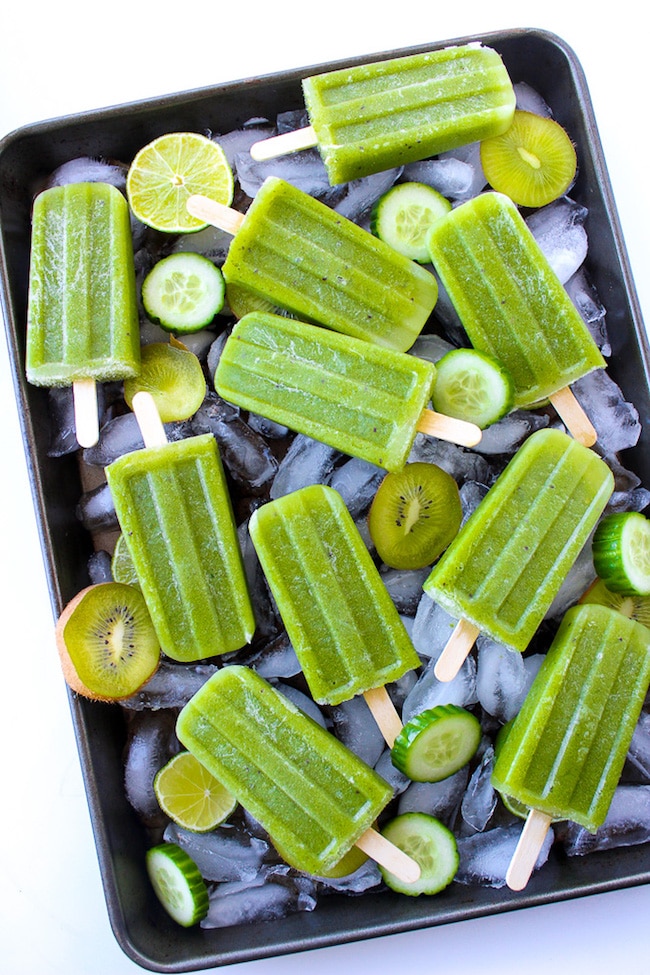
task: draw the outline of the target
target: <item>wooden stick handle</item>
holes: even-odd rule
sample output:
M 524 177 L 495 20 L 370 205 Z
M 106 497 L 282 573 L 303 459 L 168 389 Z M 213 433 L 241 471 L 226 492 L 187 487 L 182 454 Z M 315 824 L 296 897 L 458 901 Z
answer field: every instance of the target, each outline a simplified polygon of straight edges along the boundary
M 245 218 L 245 214 L 205 196 L 196 194 L 189 197 L 186 202 L 186 207 L 189 213 L 196 218 L 227 232 L 234 236 L 240 228 Z
M 461 618 L 457 624 L 434 667 L 434 674 L 437 679 L 443 682 L 451 681 L 457 674 L 466 658 L 470 652 L 475 641 L 480 632 L 479 628 L 469 621 Z
M 73 382 L 73 400 L 75 420 L 76 439 L 81 447 L 90 447 L 96 444 L 99 438 L 99 423 L 96 384 L 94 379 L 90 378 Z
M 506 874 L 506 882 L 509 888 L 515 891 L 523 890 L 527 884 L 533 871 L 546 836 L 551 824 L 551 817 L 539 810 L 531 809 L 525 823 L 516 848 Z
M 356 845 L 372 859 L 399 878 L 403 883 L 414 883 L 420 878 L 421 870 L 418 863 L 374 829 L 370 828 L 357 840 Z
M 132 406 L 146 447 L 163 446 L 168 442 L 164 427 L 154 400 L 150 393 L 141 390 L 133 396 Z
M 576 440 L 588 447 L 594 446 L 597 439 L 597 433 L 591 422 L 580 405 L 571 389 L 568 386 L 550 395 L 549 399 L 571 434 Z
M 402 722 L 384 685 L 364 692 L 364 698 L 387 744 L 391 749 L 402 728 Z
M 267 138 L 254 143 L 250 149 L 251 157 L 256 161 L 265 161 L 273 158 L 316 146 L 318 142 L 314 128 L 310 125 L 303 128 Z
M 463 420 L 447 416 L 425 408 L 417 424 L 417 431 L 463 446 L 470 447 L 476 446 L 481 441 L 482 431 L 476 424 Z

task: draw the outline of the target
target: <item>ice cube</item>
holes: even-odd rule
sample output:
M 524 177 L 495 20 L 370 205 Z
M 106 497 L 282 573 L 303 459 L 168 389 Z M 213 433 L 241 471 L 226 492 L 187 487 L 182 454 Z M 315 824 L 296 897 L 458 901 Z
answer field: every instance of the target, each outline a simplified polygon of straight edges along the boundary
M 468 786 L 461 803 L 461 815 L 464 823 L 470 831 L 483 832 L 486 828 L 495 810 L 498 800 L 498 796 L 491 782 L 491 776 L 494 764 L 494 750 L 492 746 L 488 746 L 484 751 L 481 761 L 471 775 Z
M 194 861 L 205 880 L 218 882 L 237 881 L 254 881 L 269 850 L 269 845 L 262 839 L 248 835 L 241 827 L 228 824 L 223 825 L 208 833 L 198 833 L 186 830 L 174 823 L 169 823 L 163 834 L 166 841 L 178 844 Z
M 588 244 L 587 234 L 584 225 L 588 212 L 586 208 L 566 196 L 533 212 L 527 219 L 528 226 L 549 263 L 563 284 L 567 282 L 583 263 L 587 254 Z
M 86 529 L 90 532 L 118 529 L 119 525 L 111 493 L 107 483 L 103 483 L 92 489 L 83 493 L 76 508 L 76 515 Z
M 75 452 L 79 447 L 76 436 L 75 414 L 72 387 L 54 387 L 47 390 L 48 404 L 48 412 L 51 423 L 51 429 L 50 442 L 47 453 L 51 457 L 61 457 L 67 454 Z
M 438 659 L 457 623 L 456 619 L 452 617 L 427 594 L 423 593 L 420 598 L 415 615 L 412 632 L 412 641 L 416 650 L 421 657 Z
M 402 711 L 402 719 L 405 723 L 418 713 L 441 704 L 454 704 L 464 707 L 469 707 L 476 703 L 476 661 L 471 655 L 466 658 L 456 676 L 450 681 L 439 681 L 434 674 L 436 656 L 430 659 L 412 691 L 405 700 Z
M 501 826 L 466 837 L 459 838 L 457 842 L 460 860 L 459 867 L 454 879 L 458 883 L 465 885 L 477 885 L 501 889 L 506 883 L 506 874 L 520 836 L 522 827 L 518 824 L 506 827 Z M 536 870 L 546 863 L 554 839 L 553 831 L 549 830 L 536 863 Z
M 278 468 L 278 462 L 263 438 L 253 431 L 243 419 L 238 408 L 228 403 L 215 393 L 208 392 L 202 405 L 192 419 L 192 429 L 195 434 L 212 433 L 217 441 L 221 457 L 224 465 L 233 479 L 253 493 L 262 493 L 274 477 Z
M 370 766 L 374 767 L 383 752 L 385 744 L 384 739 L 373 716 L 364 699 L 359 695 L 331 709 L 331 718 L 335 735 L 353 752 Z
M 477 676 L 477 694 L 479 702 L 486 712 L 505 724 L 518 713 L 527 690 L 527 680 L 522 654 L 512 650 L 484 636 L 479 636 L 476 644 L 478 653 Z
M 475 168 L 470 162 L 448 155 L 441 158 L 411 163 L 404 167 L 402 180 L 420 182 L 432 187 L 449 200 L 467 200 L 472 193 L 475 179 Z
M 650 713 L 642 712 L 637 723 L 631 742 L 627 758 L 628 768 L 633 770 L 636 781 L 650 784 Z
M 598 437 L 596 448 L 604 455 L 613 454 L 636 445 L 641 432 L 641 425 L 636 407 L 624 397 L 622 391 L 606 369 L 596 369 L 576 381 L 572 387 L 576 398 L 583 408 L 597 431 Z
M 435 364 L 444 355 L 453 350 L 455 347 L 439 335 L 432 333 L 419 334 L 408 353 L 420 358 L 425 359 Z
M 328 202 L 342 195 L 342 191 L 338 190 L 334 191 L 330 184 L 325 168 L 319 153 L 316 149 L 308 149 L 270 160 L 254 161 L 249 152 L 238 152 L 234 158 L 234 164 L 242 190 L 251 198 L 255 197 L 262 184 L 269 175 L 277 176 L 308 194 Z
M 516 108 L 521 111 L 525 111 L 545 117 L 550 117 L 552 114 L 551 110 L 542 95 L 526 82 L 519 82 L 513 85 L 513 89 L 516 97 Z
M 88 571 L 90 580 L 92 584 L 98 584 L 112 581 L 111 556 L 107 551 L 101 550 L 92 553 L 88 560 Z
M 341 495 L 353 518 L 357 518 L 368 509 L 381 482 L 387 474 L 385 470 L 360 458 L 351 458 L 335 469 L 330 477 L 329 485 Z
M 131 715 L 128 727 L 127 743 L 125 749 L 124 776 L 125 793 L 130 804 L 138 813 L 144 824 L 150 827 L 163 827 L 167 821 L 167 817 L 160 808 L 154 790 L 153 781 L 156 774 L 181 748 L 175 733 L 175 714 L 169 710 L 157 711 L 148 710 Z
M 102 425 L 97 443 L 91 447 L 84 448 L 82 455 L 84 463 L 92 466 L 105 467 L 124 454 L 144 447 L 144 443 L 135 414 L 129 412 L 112 418 Z M 165 433 L 168 441 L 172 442 L 185 438 L 191 434 L 191 426 L 188 420 L 164 424 Z
M 398 805 L 398 813 L 415 812 L 424 812 L 439 819 L 446 825 L 451 828 L 455 820 L 469 780 L 469 766 L 465 766 L 452 775 L 438 782 L 412 782 L 406 790 L 400 797 Z
M 490 483 L 490 466 L 487 460 L 479 454 L 456 445 L 424 434 L 417 433 L 408 460 L 412 462 L 423 462 L 436 464 L 448 473 L 460 484 L 467 480 L 473 480 L 485 483 Z
M 380 871 L 376 863 L 368 858 L 356 871 L 338 878 L 318 878 L 318 887 L 324 891 L 344 893 L 350 895 L 360 894 L 379 885 L 382 880 Z
M 344 217 L 369 229 L 369 214 L 376 201 L 390 189 L 402 171 L 398 168 L 383 171 L 345 184 L 346 191 L 344 196 L 333 204 L 333 208 Z
M 592 833 L 574 823 L 568 823 L 563 838 L 564 848 L 568 856 L 581 856 L 589 853 L 621 847 L 637 845 L 650 841 L 650 785 L 619 785 L 615 791 L 606 819 L 596 832 Z
M 549 418 L 546 414 L 517 409 L 508 414 L 502 419 L 483 430 L 481 441 L 474 449 L 481 454 L 490 455 L 513 454 L 530 434 L 549 425 Z
M 438 159 L 442 161 L 450 159 L 460 160 L 471 167 L 473 175 L 472 180 L 463 196 L 457 196 L 454 201 L 458 203 L 477 195 L 487 184 L 481 161 L 479 142 L 473 142 L 439 154 Z
M 251 145 L 255 142 L 269 137 L 275 134 L 275 128 L 269 124 L 264 124 L 266 120 L 258 122 L 252 122 L 244 127 L 231 130 L 230 132 L 215 137 L 214 141 L 218 143 L 223 150 L 232 169 L 236 171 L 236 162 L 238 155 L 249 153 Z M 193 234 L 185 236 L 191 237 L 197 236 Z
M 279 682 L 274 686 L 283 694 L 297 707 L 310 716 L 313 720 L 324 728 L 326 727 L 326 721 L 319 707 L 308 694 L 301 691 L 290 684 Z
M 392 762 L 391 751 L 389 748 L 385 748 L 375 766 L 375 770 L 391 787 L 396 796 L 404 792 L 411 782 L 411 779 L 395 767 Z
M 163 658 L 157 670 L 147 682 L 132 696 L 120 701 L 120 706 L 130 711 L 172 709 L 181 709 L 218 668 L 216 664 L 179 664 Z
M 381 578 L 400 614 L 405 614 L 409 616 L 415 616 L 417 609 L 422 598 L 422 585 L 431 570 L 429 566 L 420 569 L 412 570 L 397 569 L 382 566 L 380 570 Z
M 336 462 L 342 455 L 334 449 L 305 435 L 297 434 L 280 464 L 270 489 L 270 497 L 274 499 L 290 493 L 302 487 L 313 484 L 328 483 Z
M 311 911 L 316 907 L 315 886 L 311 881 L 311 891 L 307 890 L 304 878 L 300 885 L 295 881 L 284 883 L 273 875 L 273 871 L 265 870 L 251 884 L 231 883 L 218 884 L 210 893 L 208 913 L 199 925 L 205 929 L 212 929 L 264 922 L 280 919 L 298 911 Z
M 566 283 L 566 290 L 580 314 L 604 357 L 610 356 L 612 351 L 608 336 L 606 322 L 606 310 L 585 268 L 581 267 Z
M 232 239 L 232 235 L 226 231 L 213 226 L 209 226 L 192 234 L 180 234 L 171 249 L 171 253 L 187 251 L 203 255 L 220 267 L 225 261 Z M 188 336 L 183 336 L 182 340 L 185 345 Z

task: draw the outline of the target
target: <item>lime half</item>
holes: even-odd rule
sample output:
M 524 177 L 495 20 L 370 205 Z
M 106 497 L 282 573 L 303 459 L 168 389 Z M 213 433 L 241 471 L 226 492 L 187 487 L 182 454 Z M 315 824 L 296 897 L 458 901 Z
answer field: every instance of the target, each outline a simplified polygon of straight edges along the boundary
M 222 148 L 215 142 L 197 133 L 189 132 L 175 132 L 161 136 L 145 146 L 137 153 L 128 172 L 126 187 L 128 200 L 134 216 L 143 223 L 157 230 L 170 233 L 193 232 L 204 228 L 206 223 L 191 215 L 186 208 L 187 199 L 194 194 L 204 195 L 226 206 L 232 202 L 234 190 L 233 174 Z
M 236 807 L 236 799 L 190 752 L 181 752 L 170 760 L 154 777 L 154 789 L 161 809 L 176 823 L 186 829 L 197 832 L 205 832 L 213 829 L 226 820 Z

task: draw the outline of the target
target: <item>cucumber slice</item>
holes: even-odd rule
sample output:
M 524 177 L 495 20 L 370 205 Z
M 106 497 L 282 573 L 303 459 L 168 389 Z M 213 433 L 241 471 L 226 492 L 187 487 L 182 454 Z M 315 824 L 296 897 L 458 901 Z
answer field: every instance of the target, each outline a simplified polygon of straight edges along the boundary
M 417 182 L 406 182 L 395 186 L 379 198 L 372 210 L 370 226 L 372 233 L 403 255 L 419 263 L 430 263 L 430 257 L 427 245 L 428 234 L 432 224 L 449 212 L 452 204 L 437 191 L 428 185 Z
M 435 894 L 447 887 L 452 881 L 458 869 L 459 857 L 456 841 L 450 830 L 434 817 L 421 812 L 410 812 L 399 815 L 393 819 L 381 830 L 382 835 L 414 859 L 421 867 L 421 876 L 417 882 L 409 884 L 402 881 L 384 867 L 379 866 L 385 883 L 394 891 L 411 896 L 417 896 L 421 894 Z
M 187 334 L 195 332 L 210 324 L 223 307 L 225 299 L 225 283 L 221 271 L 205 256 L 192 252 L 178 252 L 158 261 L 145 278 L 142 287 L 142 302 L 147 316 L 164 329 L 179 334 Z
M 436 364 L 436 377 L 433 393 L 434 410 L 447 415 L 472 422 L 484 429 L 504 416 L 513 409 L 515 392 L 512 377 L 504 365 L 495 357 L 473 348 L 459 348 L 446 353 Z
M 407 722 L 395 740 L 391 753 L 392 764 L 415 782 L 436 782 L 445 779 L 467 764 L 475 753 L 481 740 L 481 726 L 475 715 L 460 706 L 449 704 L 440 705 L 420 713 Z
M 640 512 L 624 512 L 608 515 L 602 518 L 595 531 L 592 544 L 593 561 L 596 572 L 610 590 L 626 595 L 650 595 L 650 521 Z
M 198 922 L 206 916 L 209 904 L 207 887 L 195 863 L 186 852 L 174 843 L 163 843 L 148 850 L 146 856 L 146 868 L 155 893 L 168 914 L 181 926 L 190 927 Z

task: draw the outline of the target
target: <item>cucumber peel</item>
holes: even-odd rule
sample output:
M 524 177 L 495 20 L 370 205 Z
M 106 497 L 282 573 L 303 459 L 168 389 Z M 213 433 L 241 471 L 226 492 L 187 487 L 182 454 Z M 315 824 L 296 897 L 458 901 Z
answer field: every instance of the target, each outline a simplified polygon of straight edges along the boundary
M 406 723 L 395 740 L 391 753 L 392 764 L 415 782 L 437 782 L 449 777 L 469 762 L 477 750 L 481 739 L 481 724 L 473 713 L 459 706 L 449 704 L 440 705 L 416 715 Z

